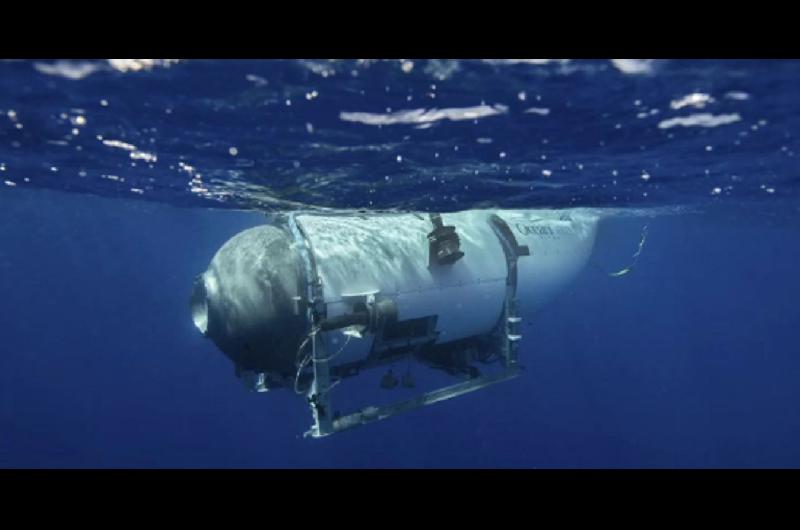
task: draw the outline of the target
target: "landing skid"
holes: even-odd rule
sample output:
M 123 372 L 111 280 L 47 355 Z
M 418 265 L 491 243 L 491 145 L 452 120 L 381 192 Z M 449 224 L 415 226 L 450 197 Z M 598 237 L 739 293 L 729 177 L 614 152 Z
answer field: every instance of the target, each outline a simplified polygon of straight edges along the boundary
M 357 412 L 333 420 L 331 431 L 322 431 L 316 426 L 304 434 L 316 438 L 323 437 L 369 423 L 389 418 L 395 415 L 460 396 L 489 386 L 494 384 L 512 379 L 518 376 L 521 371 L 519 367 L 513 367 L 505 370 L 501 373 L 485 376 L 481 376 L 468 381 L 437 389 L 417 396 L 411 399 L 399 401 L 389 405 L 379 407 L 375 406 L 368 406 Z

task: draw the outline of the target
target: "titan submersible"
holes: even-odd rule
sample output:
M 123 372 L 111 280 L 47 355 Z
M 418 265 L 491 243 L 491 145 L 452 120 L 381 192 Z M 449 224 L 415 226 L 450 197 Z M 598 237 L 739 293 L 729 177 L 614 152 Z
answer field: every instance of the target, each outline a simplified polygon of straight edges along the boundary
M 599 217 L 586 210 L 472 210 L 445 214 L 296 212 L 270 215 L 266 224 L 245 230 L 227 241 L 214 256 L 207 271 L 196 278 L 190 304 L 194 325 L 234 362 L 237 375 L 253 390 L 263 392 L 286 387 L 306 396 L 314 421 L 308 435 L 320 437 L 486 387 L 519 375 L 518 345 L 521 338 L 520 323 L 567 285 L 588 261 L 594 245 Z M 427 366 L 460 376 L 462 381 L 385 406 L 369 406 L 345 415 L 333 409 L 332 386 L 365 370 L 411 357 Z M 495 360 L 501 369 L 485 376 L 475 364 Z M 397 382 L 385 377 L 380 384 L 392 387 Z

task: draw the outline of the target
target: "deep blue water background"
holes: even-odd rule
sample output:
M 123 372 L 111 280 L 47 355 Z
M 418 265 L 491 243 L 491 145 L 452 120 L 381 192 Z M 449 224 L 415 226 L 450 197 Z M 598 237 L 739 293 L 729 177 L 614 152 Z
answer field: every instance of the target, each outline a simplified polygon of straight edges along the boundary
M 131 63 L 41 60 L 0 62 L 0 467 L 797 467 L 800 463 L 798 218 L 800 202 L 795 157 L 800 111 L 800 61 L 519 62 L 409 61 L 187 61 L 130 69 Z M 522 377 L 492 388 L 322 440 L 302 439 L 310 420 L 306 404 L 290 392 L 248 394 L 236 380 L 231 363 L 193 328 L 187 307 L 191 282 L 227 238 L 262 221 L 258 208 L 279 209 L 299 207 L 452 210 L 480 207 L 610 207 L 616 214 L 602 224 L 593 261 L 610 270 L 627 264 L 645 224 L 650 228 L 642 256 L 632 273 L 613 280 L 589 266 L 560 298 L 525 326 Z M 430 109 L 446 109 L 455 120 L 435 118 Z M 387 123 L 416 117 L 430 124 Z M 465 108 L 486 116 L 464 120 Z

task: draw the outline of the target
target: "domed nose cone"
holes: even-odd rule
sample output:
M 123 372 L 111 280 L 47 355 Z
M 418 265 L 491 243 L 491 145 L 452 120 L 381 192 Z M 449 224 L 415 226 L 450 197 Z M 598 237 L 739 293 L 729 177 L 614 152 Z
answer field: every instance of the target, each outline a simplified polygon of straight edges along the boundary
M 286 373 L 293 371 L 297 347 L 305 331 L 305 315 L 297 314 L 295 298 L 305 287 L 300 258 L 289 233 L 275 226 L 265 225 L 246 230 L 236 235 L 223 245 L 212 260 L 208 270 L 196 279 L 191 300 L 192 317 L 196 327 L 210 339 L 242 369 Z

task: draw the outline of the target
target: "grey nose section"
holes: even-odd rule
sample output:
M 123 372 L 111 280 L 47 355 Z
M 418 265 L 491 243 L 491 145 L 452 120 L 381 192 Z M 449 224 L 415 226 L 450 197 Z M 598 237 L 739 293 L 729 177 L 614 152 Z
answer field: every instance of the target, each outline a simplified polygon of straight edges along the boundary
M 198 330 L 211 340 L 241 369 L 264 372 L 293 373 L 297 349 L 306 329 L 305 315 L 298 312 L 296 299 L 305 283 L 299 254 L 289 233 L 275 226 L 263 225 L 242 231 L 224 244 L 213 258 L 207 271 L 195 279 L 190 303 L 192 319 Z

